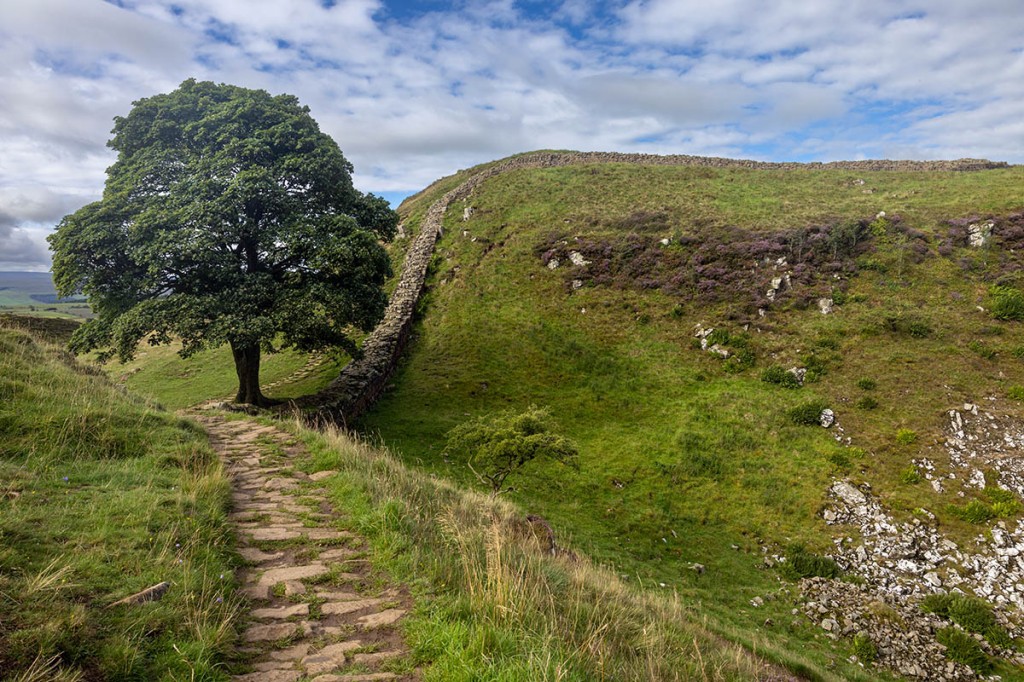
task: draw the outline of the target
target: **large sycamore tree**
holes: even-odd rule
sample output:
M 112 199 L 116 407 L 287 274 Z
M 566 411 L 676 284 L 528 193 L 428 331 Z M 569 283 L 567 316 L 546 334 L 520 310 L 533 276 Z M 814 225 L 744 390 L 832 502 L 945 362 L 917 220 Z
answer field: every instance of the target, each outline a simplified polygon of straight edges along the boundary
M 381 318 L 387 299 L 381 287 L 391 273 L 390 261 L 381 243 L 393 237 L 399 218 L 383 199 L 358 192 L 351 183 L 352 166 L 295 97 L 187 79 L 176 91 L 139 100 L 126 117 L 116 117 L 110 145 L 119 155 L 109 170 L 102 198 L 65 217 L 50 238 L 55 283 L 62 296 L 85 293 L 97 317 L 81 326 L 70 343 L 74 353 L 99 349 L 101 357 L 131 358 L 142 338 L 155 345 L 181 340 L 183 357 L 226 342 L 231 347 L 238 379 L 237 402 L 266 405 L 259 383 L 260 354 L 290 347 L 305 351 L 339 346 L 353 353 L 352 329 L 368 330 Z

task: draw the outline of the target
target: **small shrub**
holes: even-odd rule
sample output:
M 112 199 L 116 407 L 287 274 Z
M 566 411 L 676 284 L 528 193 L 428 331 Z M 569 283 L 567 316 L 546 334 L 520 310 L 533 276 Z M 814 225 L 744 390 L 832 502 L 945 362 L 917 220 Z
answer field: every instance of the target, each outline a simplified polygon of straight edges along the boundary
M 950 620 L 968 632 L 980 634 L 993 645 L 1004 649 L 1013 648 L 1013 641 L 1003 627 L 999 625 L 992 608 L 989 603 L 981 599 L 967 595 L 941 594 L 933 594 L 923 599 L 919 606 L 922 610 Z
M 996 513 L 992 507 L 978 500 L 972 500 L 963 506 L 949 505 L 949 512 L 953 515 L 969 523 L 976 524 L 984 523 L 995 517 Z
M 1022 345 L 1014 348 L 1011 353 L 1014 357 L 1020 359 L 1024 359 L 1024 345 Z
M 873 396 L 863 396 L 856 401 L 855 406 L 860 409 L 871 410 L 876 409 L 879 405 L 878 401 Z
M 883 327 L 887 330 L 893 333 L 914 338 L 928 338 L 933 332 L 932 327 L 920 317 L 912 315 L 900 315 L 888 315 L 883 321 Z
M 998 503 L 1011 503 L 1017 501 L 1017 496 L 1011 491 L 1003 488 L 993 487 L 988 487 L 986 490 L 986 495 L 991 502 Z
M 1016 385 L 1009 388 L 1007 392 L 1008 397 L 1013 400 L 1024 401 L 1024 386 Z
M 787 416 L 792 423 L 807 426 L 820 425 L 820 420 L 821 412 L 827 408 L 827 403 L 816 400 L 806 402 L 794 407 L 787 411 Z
M 726 372 L 731 373 L 739 373 L 754 366 L 756 362 L 756 356 L 754 352 L 748 348 L 741 348 L 726 360 L 723 366 Z
M 484 416 L 466 422 L 450 430 L 447 435 L 447 449 L 454 454 L 462 456 L 473 473 L 483 482 L 490 485 L 495 495 L 502 491 L 506 478 L 537 457 L 545 457 L 577 468 L 577 448 L 574 442 L 560 435 L 553 433 L 550 415 L 547 410 L 532 405 L 524 412 L 519 414 L 509 411 L 494 415 Z
M 953 595 L 949 594 L 936 594 L 927 595 L 920 603 L 919 608 L 925 612 L 934 614 L 944 618 L 948 618 L 950 605 L 953 599 Z
M 730 344 L 731 340 L 731 335 L 727 330 L 720 328 L 715 328 L 706 338 L 708 347 L 715 345 L 725 346 Z
M 1024 320 L 1024 294 L 1017 288 L 1006 286 L 993 286 L 990 290 L 990 313 L 997 319 L 1007 321 L 1017 321 Z
M 921 482 L 922 478 L 916 467 L 911 466 L 901 472 L 899 477 L 901 482 L 908 485 L 914 485 Z
M 983 634 L 990 629 L 998 626 L 992 607 L 986 602 L 980 599 L 964 595 L 959 595 L 951 599 L 948 606 L 948 615 L 951 620 L 969 632 Z
M 876 646 L 868 633 L 862 632 L 855 635 L 853 642 L 853 650 L 859 661 L 867 665 L 869 665 L 877 660 L 878 654 Z
M 970 667 L 977 673 L 986 674 L 992 670 L 992 662 L 982 649 L 979 643 L 970 635 L 960 629 L 949 627 L 936 631 L 936 640 L 947 648 L 943 654 L 950 660 L 964 664 Z
M 799 379 L 792 373 L 778 365 L 772 365 L 764 370 L 761 375 L 761 380 L 764 382 L 777 385 L 786 388 L 795 389 L 801 386 Z
M 816 339 L 815 346 L 823 349 L 834 350 L 839 350 L 840 342 L 838 338 L 830 334 L 823 334 Z
M 781 570 L 784 576 L 790 579 L 797 580 L 803 578 L 816 577 L 835 578 L 839 577 L 841 572 L 835 561 L 828 557 L 821 556 L 808 551 L 804 546 L 796 544 L 789 547 L 787 551 L 787 561 L 781 564 Z
M 996 351 L 990 348 L 983 343 L 977 340 L 973 340 L 968 344 L 968 348 L 976 354 L 985 359 L 990 360 L 994 360 L 996 357 Z
M 917 441 L 918 437 L 917 433 L 913 430 L 904 428 L 897 431 L 895 437 L 895 442 L 899 445 L 905 446 L 914 444 Z
M 1014 641 L 1003 627 L 996 625 L 982 633 L 986 640 L 992 645 L 999 648 L 1009 650 L 1015 647 Z
M 828 360 L 820 355 L 812 352 L 804 355 L 800 359 L 801 363 L 806 369 L 805 382 L 813 382 L 828 372 Z
M 856 262 L 857 266 L 860 270 L 874 271 L 884 275 L 888 270 L 888 266 L 880 260 L 877 257 L 860 257 Z
M 875 390 L 877 387 L 877 382 L 873 379 L 865 377 L 858 380 L 856 384 L 858 388 L 867 391 Z
M 995 502 L 991 505 L 992 513 L 999 518 L 1009 518 L 1016 517 L 1022 509 L 1020 503 L 1014 500 L 1009 502 Z
M 852 465 L 851 460 L 848 453 L 842 450 L 836 450 L 828 454 L 828 460 L 839 470 L 844 472 L 849 471 Z

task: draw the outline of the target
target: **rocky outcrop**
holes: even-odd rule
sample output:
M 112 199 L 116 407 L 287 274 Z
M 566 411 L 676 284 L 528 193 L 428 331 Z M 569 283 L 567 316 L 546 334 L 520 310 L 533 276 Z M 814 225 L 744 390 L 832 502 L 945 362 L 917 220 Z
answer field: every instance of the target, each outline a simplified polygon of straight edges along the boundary
M 949 625 L 936 616 L 922 611 L 915 600 L 900 595 L 878 595 L 868 586 L 812 577 L 801 582 L 801 590 L 805 598 L 801 609 L 804 615 L 820 627 L 829 639 L 860 637 L 870 641 L 877 656 L 876 665 L 893 670 L 908 678 L 936 681 L 976 680 L 977 676 L 968 666 L 946 659 L 942 645 L 935 641 L 934 632 Z M 860 661 L 870 666 L 871 661 Z
M 312 410 L 313 420 L 346 423 L 358 418 L 383 392 L 410 335 L 415 307 L 423 288 L 435 244 L 441 233 L 444 216 L 452 202 L 466 199 L 485 181 L 497 175 L 517 170 L 592 164 L 624 163 L 637 165 L 730 168 L 746 168 L 758 170 L 833 169 L 869 171 L 976 171 L 1005 167 L 1007 163 L 973 159 L 963 159 L 952 161 L 845 161 L 822 163 L 781 163 L 683 155 L 660 155 L 605 152 L 537 152 L 518 156 L 482 169 L 443 196 L 430 207 L 407 253 L 401 276 L 382 321 L 366 339 L 362 347 L 362 357 L 350 363 L 324 391 L 299 403 L 300 407 Z M 463 210 L 462 220 L 469 221 L 474 211 L 468 207 Z

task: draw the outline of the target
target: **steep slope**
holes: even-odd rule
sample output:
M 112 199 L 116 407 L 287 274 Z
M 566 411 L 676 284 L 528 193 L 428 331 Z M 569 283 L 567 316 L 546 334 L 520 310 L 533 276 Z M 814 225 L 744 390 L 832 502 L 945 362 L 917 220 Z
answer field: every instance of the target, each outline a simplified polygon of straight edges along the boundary
M 949 434 L 950 410 L 983 403 L 979 414 L 1013 422 L 1024 382 L 1019 322 L 994 318 L 992 306 L 1014 302 L 1021 234 L 1022 170 L 972 162 L 965 165 L 853 164 L 828 167 L 744 167 L 723 162 L 674 166 L 607 155 L 578 158 L 569 166 L 506 168 L 449 205 L 414 343 L 383 399 L 360 424 L 394 446 L 409 461 L 456 480 L 473 481 L 467 466 L 444 453 L 445 432 L 469 418 L 534 403 L 547 406 L 582 452 L 579 473 L 538 463 L 519 477 L 514 497 L 599 559 L 700 602 L 716 628 L 739 642 L 756 633 L 787 649 L 806 649 L 822 664 L 851 655 L 858 630 L 873 641 L 881 663 L 895 669 L 916 650 L 887 644 L 872 617 L 835 628 L 789 612 L 802 601 L 772 566 L 787 556 L 796 573 L 823 572 L 813 553 L 832 555 L 852 576 L 866 578 L 865 601 L 914 610 L 922 597 L 954 585 L 1001 605 L 999 619 L 1013 633 L 1016 597 L 968 579 L 989 554 L 974 538 L 997 522 L 1014 529 L 1020 496 L 1002 450 L 981 462 L 953 451 L 957 437 L 972 458 L 971 433 Z M 927 539 L 918 551 L 872 535 L 879 522 L 904 537 L 903 523 L 958 547 L 929 560 Z M 470 174 L 440 182 L 403 206 L 407 230 L 414 232 L 431 203 Z M 827 406 L 839 420 L 827 429 L 810 425 Z M 950 677 L 972 675 L 966 666 L 952 662 Z
M 233 637 L 236 602 L 232 599 L 226 513 L 229 486 L 200 428 L 124 394 L 103 377 L 23 331 L 0 326 L 0 656 L 0 678 L 7 680 L 53 680 L 66 682 L 119 679 L 227 679 L 219 664 Z M 145 605 L 121 601 L 155 585 L 162 599 Z

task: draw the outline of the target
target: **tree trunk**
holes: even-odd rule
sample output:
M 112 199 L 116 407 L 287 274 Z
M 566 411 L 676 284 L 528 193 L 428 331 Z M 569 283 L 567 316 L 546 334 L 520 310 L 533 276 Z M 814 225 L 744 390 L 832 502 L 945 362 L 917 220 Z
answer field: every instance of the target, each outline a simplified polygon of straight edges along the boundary
M 260 348 L 258 344 L 241 345 L 231 341 L 231 345 L 239 386 L 235 402 L 263 407 L 268 406 L 271 402 L 262 395 L 260 388 L 259 379 L 260 357 Z

